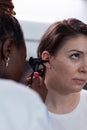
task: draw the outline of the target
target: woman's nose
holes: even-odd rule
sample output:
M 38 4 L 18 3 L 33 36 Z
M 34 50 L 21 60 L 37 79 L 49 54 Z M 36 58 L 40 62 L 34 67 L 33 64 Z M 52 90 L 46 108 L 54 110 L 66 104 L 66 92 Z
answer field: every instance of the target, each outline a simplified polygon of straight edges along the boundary
M 80 68 L 80 72 L 85 73 L 87 73 L 87 57 L 82 63 L 81 67 Z

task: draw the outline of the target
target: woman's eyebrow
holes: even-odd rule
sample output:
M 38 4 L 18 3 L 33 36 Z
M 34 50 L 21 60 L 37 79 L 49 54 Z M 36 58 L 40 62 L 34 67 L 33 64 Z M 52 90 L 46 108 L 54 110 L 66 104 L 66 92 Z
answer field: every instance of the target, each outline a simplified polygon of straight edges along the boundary
M 84 52 L 79 50 L 74 49 L 72 50 L 67 51 L 70 52 L 77 52 L 83 54 L 84 54 Z

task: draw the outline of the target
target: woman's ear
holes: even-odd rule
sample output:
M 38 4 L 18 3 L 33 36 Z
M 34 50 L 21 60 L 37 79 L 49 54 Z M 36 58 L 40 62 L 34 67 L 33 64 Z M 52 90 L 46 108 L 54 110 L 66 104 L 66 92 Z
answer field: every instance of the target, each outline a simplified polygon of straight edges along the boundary
M 51 56 L 48 51 L 43 51 L 41 56 L 42 60 L 47 60 L 49 62 L 44 63 L 47 68 L 51 67 L 50 66 L 50 62 Z
M 9 56 L 10 58 L 10 56 L 12 53 L 14 48 L 14 44 L 12 40 L 13 39 L 6 39 L 6 40 L 3 45 L 2 48 L 2 54 L 4 59 L 7 59 Z

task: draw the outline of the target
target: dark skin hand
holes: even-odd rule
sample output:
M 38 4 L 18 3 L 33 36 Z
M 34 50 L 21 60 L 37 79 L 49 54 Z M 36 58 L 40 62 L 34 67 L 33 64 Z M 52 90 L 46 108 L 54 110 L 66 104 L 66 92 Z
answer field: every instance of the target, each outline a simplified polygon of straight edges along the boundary
M 47 91 L 46 87 L 44 83 L 44 78 L 40 77 L 42 76 L 35 77 L 34 76 L 31 84 L 31 78 L 30 75 L 32 74 L 30 74 L 26 76 L 30 78 L 30 79 L 27 83 L 27 87 L 28 86 L 37 92 L 41 97 L 44 102 L 45 102 L 46 97 L 47 93 Z
M 20 82 L 28 86 L 37 92 L 41 97 L 44 102 L 45 102 L 46 97 L 47 93 L 47 90 L 44 83 L 44 78 L 40 76 L 34 77 L 33 75 L 33 79 L 31 84 L 31 75 L 33 72 L 32 68 L 30 67 L 28 62 L 26 60 L 24 74 L 23 75 Z M 26 80 L 27 79 L 29 80 Z

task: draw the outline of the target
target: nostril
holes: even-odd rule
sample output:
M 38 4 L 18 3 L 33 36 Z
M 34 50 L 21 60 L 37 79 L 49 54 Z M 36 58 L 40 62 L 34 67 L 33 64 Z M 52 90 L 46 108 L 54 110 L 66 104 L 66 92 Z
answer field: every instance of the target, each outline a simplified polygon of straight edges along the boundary
M 83 73 L 87 73 L 87 65 L 86 67 L 80 68 L 80 72 Z

